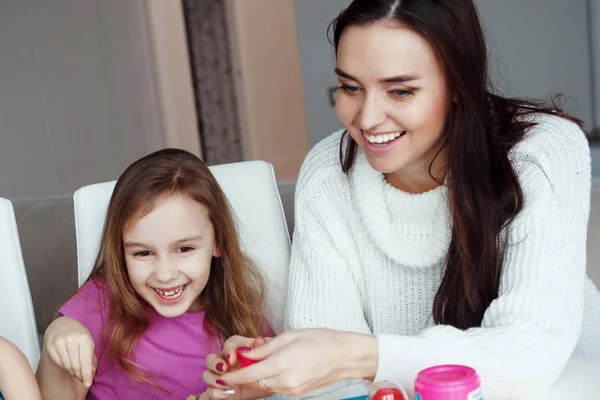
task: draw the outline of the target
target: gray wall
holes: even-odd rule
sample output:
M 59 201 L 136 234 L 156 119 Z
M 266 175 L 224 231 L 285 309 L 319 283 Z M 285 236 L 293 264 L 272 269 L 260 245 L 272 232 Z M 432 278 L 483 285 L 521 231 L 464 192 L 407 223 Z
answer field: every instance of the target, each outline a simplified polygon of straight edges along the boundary
M 504 94 L 540 98 L 544 98 L 553 93 L 563 93 L 567 98 L 567 109 L 586 122 L 586 128 L 590 131 L 593 127 L 593 116 L 589 17 L 586 0 L 477 0 L 483 19 L 490 51 L 492 69 L 499 90 Z
M 341 10 L 352 2 L 349 0 L 295 0 L 296 27 L 297 25 L 299 47 L 307 121 L 309 145 L 311 147 L 332 132 L 342 127 L 335 113 L 334 109 L 329 103 L 328 88 L 337 84 L 337 80 L 334 73 L 335 63 L 333 48 L 327 40 L 327 28 L 332 19 L 336 17 Z
M 494 79 L 499 90 L 506 94 L 533 97 L 547 97 L 553 93 L 563 93 L 567 100 L 566 108 L 585 121 L 587 130 L 593 127 L 592 79 L 589 28 L 586 0 L 477 0 L 479 5 L 489 42 Z M 311 146 L 341 126 L 328 102 L 327 87 L 337 84 L 333 70 L 335 63 L 332 47 L 327 41 L 326 32 L 327 25 L 340 10 L 349 4 L 351 0 L 295 0 L 296 16 L 310 144 Z M 595 172 L 600 175 L 600 168 L 596 167 Z
M 162 142 L 152 90 L 150 64 L 146 61 L 144 24 L 140 17 L 141 0 L 55 0 L 2 0 L 0 4 L 0 118 L 0 196 L 11 198 L 54 195 L 70 192 L 85 184 L 116 178 L 126 165 L 143 155 L 162 146 Z
M 592 167 L 592 172 L 593 176 L 598 177 L 600 177 L 600 147 L 594 143 L 593 143 L 591 147 Z

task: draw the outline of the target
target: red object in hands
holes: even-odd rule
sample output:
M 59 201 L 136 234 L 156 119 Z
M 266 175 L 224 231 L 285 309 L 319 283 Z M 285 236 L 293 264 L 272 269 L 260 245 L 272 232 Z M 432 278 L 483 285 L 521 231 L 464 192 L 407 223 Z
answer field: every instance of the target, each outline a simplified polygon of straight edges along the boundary
M 372 400 L 407 400 L 403 394 L 399 389 L 393 388 L 383 388 L 376 391 L 374 395 L 372 396 Z
M 243 368 L 253 364 L 257 362 L 253 360 L 251 360 L 245 357 L 243 352 L 241 352 L 239 348 L 236 350 L 237 357 L 241 368 Z

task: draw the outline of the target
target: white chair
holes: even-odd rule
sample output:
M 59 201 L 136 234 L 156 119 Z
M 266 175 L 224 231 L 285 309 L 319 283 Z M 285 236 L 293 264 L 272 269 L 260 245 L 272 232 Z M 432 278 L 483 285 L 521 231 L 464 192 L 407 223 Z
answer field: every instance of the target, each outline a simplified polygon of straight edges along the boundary
M 35 372 L 39 361 L 40 351 L 36 323 L 30 291 L 23 260 L 18 232 L 13 207 L 9 200 L 0 197 L 0 335 L 11 341 L 24 353 Z
M 283 329 L 290 249 L 290 241 L 272 165 L 261 161 L 249 161 L 209 167 L 225 193 L 238 220 L 238 226 L 243 247 L 247 255 L 253 258 L 264 271 L 268 285 L 268 296 L 267 300 L 269 319 L 275 331 L 279 332 Z M 74 206 L 78 259 L 78 282 L 81 286 L 89 276 L 98 252 L 105 215 L 116 181 L 112 181 L 82 187 L 74 193 Z

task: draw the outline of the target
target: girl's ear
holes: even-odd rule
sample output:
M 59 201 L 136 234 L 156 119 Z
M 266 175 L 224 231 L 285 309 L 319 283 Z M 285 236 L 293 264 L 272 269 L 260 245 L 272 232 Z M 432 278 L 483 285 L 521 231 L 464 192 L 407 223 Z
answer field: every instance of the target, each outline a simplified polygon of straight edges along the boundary
M 213 257 L 219 258 L 222 254 L 222 252 L 220 248 L 215 244 L 215 246 L 213 252 Z

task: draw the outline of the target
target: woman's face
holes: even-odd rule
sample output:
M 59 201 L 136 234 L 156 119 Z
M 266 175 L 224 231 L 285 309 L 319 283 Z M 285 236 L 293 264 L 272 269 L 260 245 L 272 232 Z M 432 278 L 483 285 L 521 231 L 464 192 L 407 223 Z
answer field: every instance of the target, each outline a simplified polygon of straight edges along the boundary
M 432 160 L 436 158 L 436 164 L 443 163 L 443 153 L 436 157 L 443 144 L 443 134 L 450 97 L 444 71 L 433 48 L 422 36 L 402 26 L 379 23 L 348 27 L 344 30 L 338 46 L 336 71 L 339 83 L 336 105 L 337 115 L 351 136 L 363 150 L 370 165 L 376 170 L 384 174 L 391 183 L 403 189 L 416 192 L 428 190 L 435 181 L 431 178 L 429 171 Z

